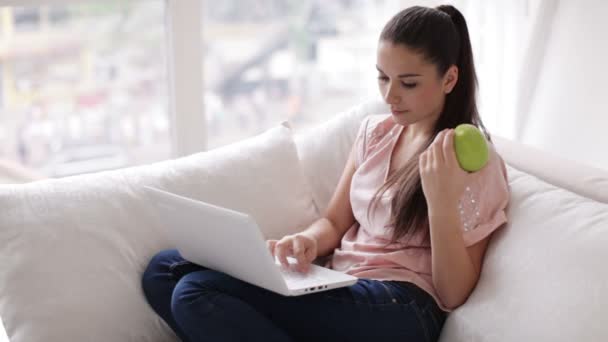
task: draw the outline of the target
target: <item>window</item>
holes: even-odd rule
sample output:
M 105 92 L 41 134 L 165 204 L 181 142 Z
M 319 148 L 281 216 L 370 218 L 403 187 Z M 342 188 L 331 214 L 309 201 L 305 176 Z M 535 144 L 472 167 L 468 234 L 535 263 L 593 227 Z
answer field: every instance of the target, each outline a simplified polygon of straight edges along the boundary
M 376 45 L 380 31 L 389 18 L 402 9 L 412 5 L 437 6 L 441 1 L 387 0 L 320 1 L 316 0 L 28 0 L 26 8 L 20 0 L 6 0 L 15 7 L 0 7 L 0 158 L 12 160 L 51 176 L 61 175 L 56 165 L 70 163 L 85 153 L 91 153 L 91 161 L 99 161 L 99 169 L 144 163 L 213 148 L 254 135 L 283 120 L 290 120 L 297 130 L 312 126 L 364 100 L 378 95 L 375 66 Z M 464 14 L 469 24 L 480 82 L 482 115 L 489 128 L 503 127 L 509 111 L 505 104 L 512 103 L 516 72 L 497 74 L 496 70 L 517 71 L 513 59 L 520 51 L 505 48 L 520 38 L 511 27 L 521 27 L 519 12 L 531 2 L 525 1 L 506 6 L 485 5 L 472 1 L 461 0 L 453 2 Z M 113 152 L 116 162 L 100 162 Z M 91 147 L 106 146 L 105 152 Z M 89 165 L 82 172 L 97 168 Z
M 290 120 L 298 130 L 326 120 L 331 116 L 377 94 L 375 60 L 377 38 L 383 25 L 404 1 L 297 1 L 251 0 L 203 1 L 204 45 L 205 111 L 209 129 L 209 148 L 220 146 L 255 134 L 282 120 Z
M 54 25 L 59 25 L 65 23 L 67 23 L 70 15 L 69 9 L 67 6 L 63 5 L 54 5 L 49 7 L 48 17 L 49 21 L 50 22 Z
M 169 126 L 167 98 L 168 88 L 166 69 L 165 4 L 163 0 L 104 1 L 33 7 L 3 7 L 3 12 L 10 17 L 15 26 L 4 33 L 0 52 L 0 156 L 39 171 L 48 176 L 56 177 L 122 167 L 165 159 L 170 156 Z
M 14 26 L 16 30 L 21 31 L 26 31 L 33 30 L 40 26 L 40 9 L 35 7 L 15 7 L 13 10 L 13 14 Z

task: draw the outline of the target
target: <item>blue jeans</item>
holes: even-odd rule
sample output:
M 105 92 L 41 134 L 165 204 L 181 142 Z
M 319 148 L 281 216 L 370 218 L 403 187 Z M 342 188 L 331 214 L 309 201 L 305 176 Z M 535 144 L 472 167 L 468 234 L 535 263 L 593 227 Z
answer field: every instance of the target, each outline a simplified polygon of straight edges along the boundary
M 293 297 L 284 296 L 247 283 L 222 273 L 195 264 L 183 259 L 176 250 L 164 250 L 153 257 L 143 275 L 142 284 L 145 295 L 150 305 L 166 322 L 183 341 L 390 341 L 437 341 L 447 314 L 439 308 L 432 297 L 414 284 L 404 282 L 361 279 L 354 285 L 328 291 Z

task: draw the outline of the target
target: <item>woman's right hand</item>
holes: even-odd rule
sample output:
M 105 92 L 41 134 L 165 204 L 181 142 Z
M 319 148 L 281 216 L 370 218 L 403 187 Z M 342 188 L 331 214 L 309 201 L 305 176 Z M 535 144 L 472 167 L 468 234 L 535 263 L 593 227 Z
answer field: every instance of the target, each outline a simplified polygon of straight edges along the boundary
M 267 245 L 273 257 L 277 257 L 279 261 L 284 267 L 289 268 L 289 263 L 286 257 L 290 256 L 296 259 L 297 261 L 296 269 L 301 272 L 307 272 L 311 264 L 317 256 L 317 243 L 316 239 L 300 233 L 288 235 L 279 240 L 267 240 Z

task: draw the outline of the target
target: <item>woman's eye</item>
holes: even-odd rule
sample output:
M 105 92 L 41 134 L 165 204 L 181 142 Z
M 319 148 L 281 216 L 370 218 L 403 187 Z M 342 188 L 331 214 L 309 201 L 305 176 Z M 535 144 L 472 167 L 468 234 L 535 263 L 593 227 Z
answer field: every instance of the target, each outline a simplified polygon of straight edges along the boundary
M 383 81 L 381 82 L 385 82 L 388 81 L 388 77 L 386 76 L 378 76 L 378 80 Z
M 402 86 L 409 89 L 415 88 L 418 85 L 415 83 L 409 83 L 401 82 Z

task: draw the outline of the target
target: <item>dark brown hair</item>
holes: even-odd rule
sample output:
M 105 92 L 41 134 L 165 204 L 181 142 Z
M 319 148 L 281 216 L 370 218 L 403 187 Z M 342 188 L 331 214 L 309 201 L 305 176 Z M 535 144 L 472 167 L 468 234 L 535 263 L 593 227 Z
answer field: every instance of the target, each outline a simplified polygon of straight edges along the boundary
M 423 58 L 437 67 L 438 75 L 443 76 L 452 65 L 458 66 L 458 79 L 454 88 L 446 97 L 443 110 L 437 121 L 432 135 L 405 165 L 391 175 L 386 182 L 375 194 L 368 208 L 368 214 L 377 207 L 380 197 L 390 188 L 395 187 L 391 201 L 391 217 L 388 225 L 393 228 L 392 242 L 396 242 L 404 236 L 412 237 L 417 233 L 422 232 L 426 243 L 430 240 L 427 203 L 422 188 L 418 160 L 421 153 L 428 147 L 439 132 L 447 128 L 453 128 L 462 123 L 473 124 L 481 129 L 490 142 L 490 137 L 479 116 L 476 101 L 477 80 L 467 25 L 464 16 L 452 5 L 443 5 L 435 8 L 414 6 L 397 13 L 385 26 L 380 36 L 380 40 L 403 45 L 421 54 Z

